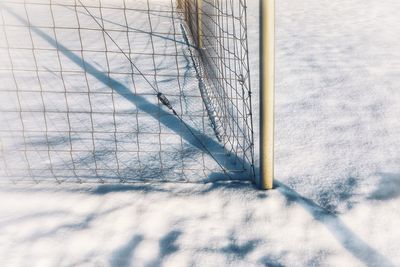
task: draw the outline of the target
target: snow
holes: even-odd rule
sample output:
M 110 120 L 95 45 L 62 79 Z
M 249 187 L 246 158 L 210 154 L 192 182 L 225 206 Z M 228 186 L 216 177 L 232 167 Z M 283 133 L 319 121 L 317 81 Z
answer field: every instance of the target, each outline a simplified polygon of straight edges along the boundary
M 398 75 L 400 59 L 397 37 L 400 33 L 398 13 L 400 6 L 398 1 L 354 1 L 281 0 L 277 4 L 276 168 L 277 189 L 266 192 L 255 190 L 251 184 L 242 182 L 198 184 L 186 183 L 141 183 L 132 185 L 18 184 L 1 184 L 0 192 L 0 266 L 7 266 L 399 266 L 400 260 L 400 137 L 400 96 Z M 257 52 L 258 46 L 257 1 L 253 0 L 248 3 L 253 87 L 257 101 Z

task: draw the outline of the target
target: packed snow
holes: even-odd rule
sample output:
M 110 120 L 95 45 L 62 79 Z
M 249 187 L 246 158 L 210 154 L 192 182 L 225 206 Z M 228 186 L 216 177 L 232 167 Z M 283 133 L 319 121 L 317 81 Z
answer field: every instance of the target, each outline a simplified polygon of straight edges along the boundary
M 94 184 L 0 184 L 0 266 L 360 266 L 400 266 L 400 104 L 399 77 L 400 55 L 398 48 L 400 2 L 394 0 L 382 1 L 371 0 L 335 1 L 307 0 L 303 1 L 277 0 L 276 73 L 276 166 L 275 171 L 276 189 L 271 191 L 257 191 L 249 182 L 218 182 L 203 184 L 182 183 Z M 250 0 L 248 6 L 250 56 L 255 110 L 258 104 L 258 1 Z

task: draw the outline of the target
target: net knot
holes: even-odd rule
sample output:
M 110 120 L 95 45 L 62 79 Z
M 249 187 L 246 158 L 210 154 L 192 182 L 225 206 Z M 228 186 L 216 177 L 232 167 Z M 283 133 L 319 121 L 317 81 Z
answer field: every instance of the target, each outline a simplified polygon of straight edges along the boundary
M 173 110 L 173 108 L 170 102 L 164 94 L 160 92 L 158 92 L 157 95 L 157 97 L 162 104 L 166 106 L 171 110 Z

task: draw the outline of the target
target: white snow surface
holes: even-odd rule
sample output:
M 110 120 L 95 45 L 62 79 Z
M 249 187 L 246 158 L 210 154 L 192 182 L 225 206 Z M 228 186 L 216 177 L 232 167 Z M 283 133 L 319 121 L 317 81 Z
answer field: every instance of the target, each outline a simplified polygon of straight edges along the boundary
M 371 0 L 334 1 L 316 0 L 277 0 L 276 103 L 276 189 L 268 192 L 258 191 L 249 183 L 214 183 L 204 184 L 146 183 L 130 185 L 22 184 L 0 186 L 0 266 L 271 266 L 400 266 L 400 90 L 400 53 L 398 49 L 400 32 L 400 2 L 392 0 L 383 1 Z M 258 1 L 252 0 L 248 2 L 251 59 L 255 108 L 257 108 L 258 78 Z

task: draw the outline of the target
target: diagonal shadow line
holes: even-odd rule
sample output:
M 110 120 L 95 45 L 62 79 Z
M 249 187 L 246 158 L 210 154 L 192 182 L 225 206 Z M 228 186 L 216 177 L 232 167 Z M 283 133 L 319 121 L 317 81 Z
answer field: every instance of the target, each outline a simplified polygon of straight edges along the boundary
M 245 170 L 251 170 L 249 163 L 224 148 L 220 143 L 189 125 L 187 125 L 189 129 L 182 127 L 182 123 L 176 116 L 157 105 L 151 103 L 142 96 L 136 95 L 126 86 L 117 80 L 110 77 L 106 74 L 81 58 L 47 34 L 38 28 L 29 24 L 25 19 L 21 17 L 10 9 L 0 3 L 4 8 L 18 20 L 23 23 L 39 36 L 65 56 L 99 81 L 109 87 L 121 96 L 129 101 L 139 109 L 148 114 L 172 131 L 179 135 L 190 144 L 207 154 L 209 153 L 204 147 L 205 145 L 221 165 L 228 171 L 237 169 L 237 166 L 244 166 Z M 248 172 L 230 172 L 229 178 L 220 171 L 223 176 L 211 174 L 206 182 L 222 180 L 250 180 Z M 194 137 L 190 131 L 191 131 L 204 142 L 201 143 Z
M 325 226 L 334 237 L 342 246 L 346 250 L 361 261 L 367 266 L 372 267 L 395 267 L 396 265 L 364 241 L 355 233 L 350 229 L 346 225 L 337 215 L 327 210 L 320 206 L 312 200 L 301 195 L 297 192 L 278 180 L 274 180 L 274 187 L 285 197 L 288 202 L 294 202 L 298 204 L 303 208 L 317 221 Z M 211 187 L 206 190 L 202 191 L 202 193 L 207 193 L 213 190 L 223 187 L 224 189 L 231 188 L 235 191 L 244 186 L 242 182 L 228 184 L 215 182 Z M 259 173 L 258 167 L 255 173 Z
M 395 267 L 395 265 L 388 259 L 364 241 L 351 230 L 345 224 L 338 216 L 321 207 L 313 201 L 301 195 L 283 183 L 275 180 L 275 185 L 285 198 L 290 202 L 295 202 L 301 205 L 313 218 L 326 226 L 327 228 L 341 245 L 350 253 L 361 261 L 367 266 L 372 267 Z
M 150 32 L 129 26 L 127 27 L 127 26 L 120 23 L 114 22 L 110 20 L 103 18 L 102 20 L 109 23 L 120 27 L 125 29 L 127 28 L 130 30 L 134 32 L 137 32 L 146 34 L 166 40 L 178 43 L 183 45 L 192 47 L 193 48 L 197 48 L 197 47 L 190 44 L 188 44 L 182 41 L 176 40 L 172 38 L 163 36 L 163 35 L 157 33 L 151 32 Z M 88 14 L 81 11 L 78 11 L 79 13 L 83 15 L 87 15 Z M 73 11 L 75 10 L 71 7 L 65 7 L 71 11 Z M 95 18 L 100 20 L 101 18 L 95 15 L 94 16 Z M 171 17 L 166 17 L 169 19 L 171 19 Z
M 341 243 L 344 248 L 368 266 L 384 266 L 392 267 L 396 266 L 359 237 L 341 221 L 339 217 L 332 213 L 324 209 L 311 200 L 302 196 L 281 182 L 275 181 L 276 185 L 287 200 L 296 202 L 304 208 L 318 221 L 324 224 L 337 240 Z M 160 122 L 171 130 L 180 135 L 185 140 L 199 149 L 206 152 L 200 143 L 191 135 L 189 131 L 180 127 L 180 121 L 175 117 L 158 106 L 150 103 L 145 98 L 138 95 L 134 95 L 126 86 L 114 79 L 110 78 L 105 74 L 86 62 L 63 46 L 38 28 L 32 27 L 33 31 L 44 39 L 51 45 L 56 48 L 73 62 L 84 69 L 95 78 L 106 85 L 110 86 L 113 90 L 134 104 L 140 109 L 156 119 L 160 120 Z M 220 144 L 208 136 L 189 126 L 191 130 L 203 140 L 205 145 L 214 149 L 213 151 L 216 157 L 226 169 L 232 168 L 232 164 L 227 162 L 225 156 L 221 158 L 220 153 L 229 156 L 237 157 L 230 152 L 222 148 Z M 10 10 L 6 8 L 9 12 L 26 25 L 29 26 L 26 20 L 25 20 Z M 154 115 L 154 110 L 159 110 L 160 116 Z M 239 180 L 243 180 L 248 179 L 238 176 L 234 176 Z M 242 164 L 244 160 L 236 159 Z M 248 167 L 248 162 L 243 163 Z

